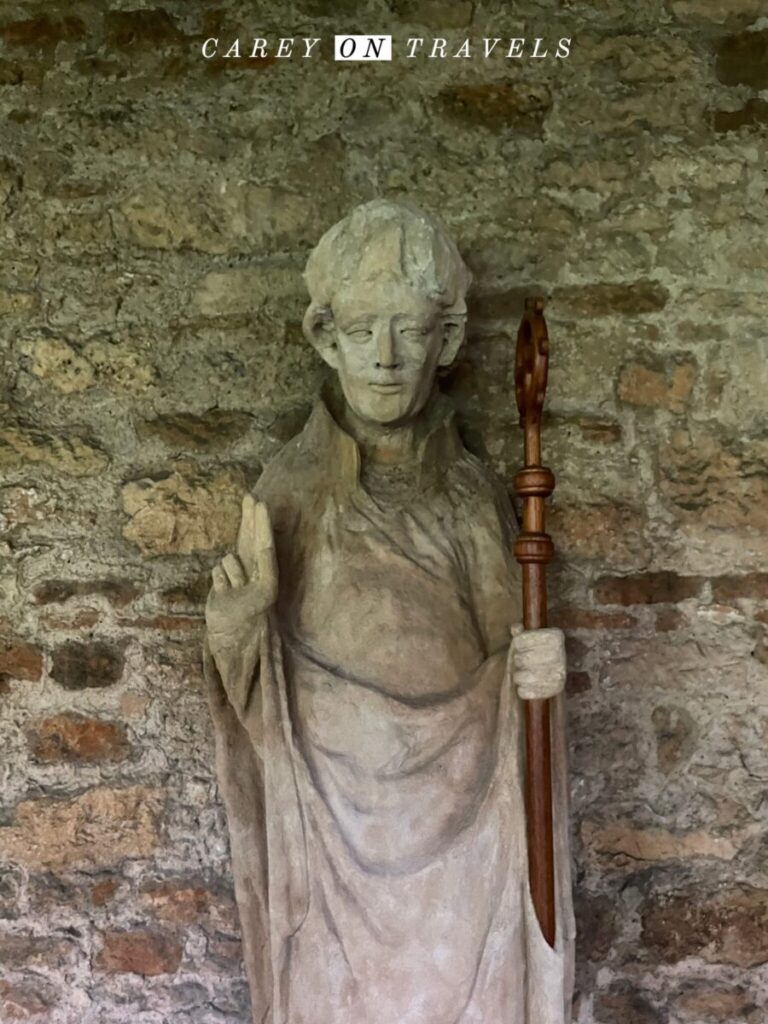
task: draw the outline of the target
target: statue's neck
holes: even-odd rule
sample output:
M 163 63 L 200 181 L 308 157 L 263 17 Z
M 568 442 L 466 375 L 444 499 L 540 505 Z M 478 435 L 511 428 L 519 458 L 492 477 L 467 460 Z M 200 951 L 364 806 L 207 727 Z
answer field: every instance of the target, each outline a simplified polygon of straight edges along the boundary
M 386 426 L 361 419 L 347 406 L 343 413 L 343 426 L 358 444 L 364 462 L 388 465 L 400 464 L 413 461 L 417 455 L 418 435 L 417 428 L 418 418 L 398 426 Z

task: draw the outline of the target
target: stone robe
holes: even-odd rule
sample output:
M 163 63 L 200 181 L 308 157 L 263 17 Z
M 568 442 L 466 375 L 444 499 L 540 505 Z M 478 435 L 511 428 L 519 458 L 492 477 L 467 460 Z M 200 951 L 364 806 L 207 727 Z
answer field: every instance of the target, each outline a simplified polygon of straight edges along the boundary
M 385 487 L 363 486 L 359 448 L 320 400 L 304 429 L 266 468 L 253 494 L 270 508 L 280 577 L 278 603 L 264 616 L 247 650 L 214 660 L 206 648 L 205 663 L 216 732 L 219 777 L 229 819 L 233 865 L 255 1021 L 273 1024 L 561 1024 L 570 1019 L 574 928 L 571 903 L 562 696 L 553 702 L 558 942 L 552 950 L 541 935 L 529 892 L 521 771 L 522 715 L 509 670 L 510 626 L 521 620 L 519 569 L 510 554 L 515 526 L 511 505 L 498 480 L 462 446 L 446 399 L 436 394 L 423 417 L 411 489 L 390 498 Z

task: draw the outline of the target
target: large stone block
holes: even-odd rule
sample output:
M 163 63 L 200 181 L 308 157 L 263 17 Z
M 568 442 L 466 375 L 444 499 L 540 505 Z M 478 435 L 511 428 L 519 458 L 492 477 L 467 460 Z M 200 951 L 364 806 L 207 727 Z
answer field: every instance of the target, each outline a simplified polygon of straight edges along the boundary
M 172 471 L 157 479 L 146 478 L 125 483 L 122 494 L 123 508 L 130 518 L 123 530 L 123 537 L 137 545 L 144 555 L 150 557 L 168 554 L 187 554 L 199 551 L 209 551 L 233 544 L 239 523 L 241 499 L 248 489 L 245 472 L 238 467 L 223 467 L 212 472 L 186 467 Z
M 159 815 L 164 796 L 163 791 L 153 787 L 133 786 L 122 789 L 102 787 L 89 790 L 74 798 L 62 800 L 40 799 L 25 800 L 16 805 L 11 823 L 0 827 L 0 854 L 32 870 L 91 869 L 111 865 L 126 858 L 146 857 L 156 849 L 160 840 L 158 829 Z

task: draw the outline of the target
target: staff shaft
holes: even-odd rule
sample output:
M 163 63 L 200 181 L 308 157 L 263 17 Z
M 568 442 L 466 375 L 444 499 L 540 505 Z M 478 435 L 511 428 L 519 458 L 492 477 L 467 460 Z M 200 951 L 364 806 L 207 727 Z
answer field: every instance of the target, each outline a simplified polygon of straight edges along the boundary
M 546 385 L 548 349 L 546 326 L 542 313 L 543 301 L 529 298 L 518 336 L 516 367 L 516 393 L 524 434 L 524 468 L 515 476 L 515 489 L 523 504 L 522 529 L 515 542 L 514 553 L 522 568 L 523 600 L 523 625 L 525 629 L 544 628 L 547 623 L 547 602 L 545 568 L 554 553 L 551 539 L 545 532 L 545 499 L 554 490 L 554 476 L 549 469 L 541 465 L 540 423 Z M 542 932 L 550 946 L 554 946 L 556 929 L 552 795 L 551 736 L 549 700 L 524 701 L 526 750 L 525 790 L 529 875 L 532 898 Z

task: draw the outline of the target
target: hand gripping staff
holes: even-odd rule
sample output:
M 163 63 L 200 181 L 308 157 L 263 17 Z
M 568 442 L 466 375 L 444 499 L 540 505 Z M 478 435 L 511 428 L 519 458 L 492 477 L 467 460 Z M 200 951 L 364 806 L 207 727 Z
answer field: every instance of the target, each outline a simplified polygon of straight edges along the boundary
M 543 298 L 527 298 L 517 338 L 515 377 L 516 400 L 524 433 L 524 467 L 514 478 L 515 492 L 522 500 L 522 529 L 515 541 L 514 555 L 522 567 L 523 623 L 524 629 L 539 629 L 547 626 L 547 605 L 545 568 L 553 554 L 553 542 L 544 530 L 545 511 L 544 500 L 553 492 L 555 481 L 552 471 L 541 465 L 541 420 L 547 380 L 549 344 L 543 309 Z M 550 711 L 547 699 L 524 700 L 526 749 L 525 791 L 530 889 L 534 906 L 543 935 L 552 948 L 555 942 L 556 919 L 555 910 Z

